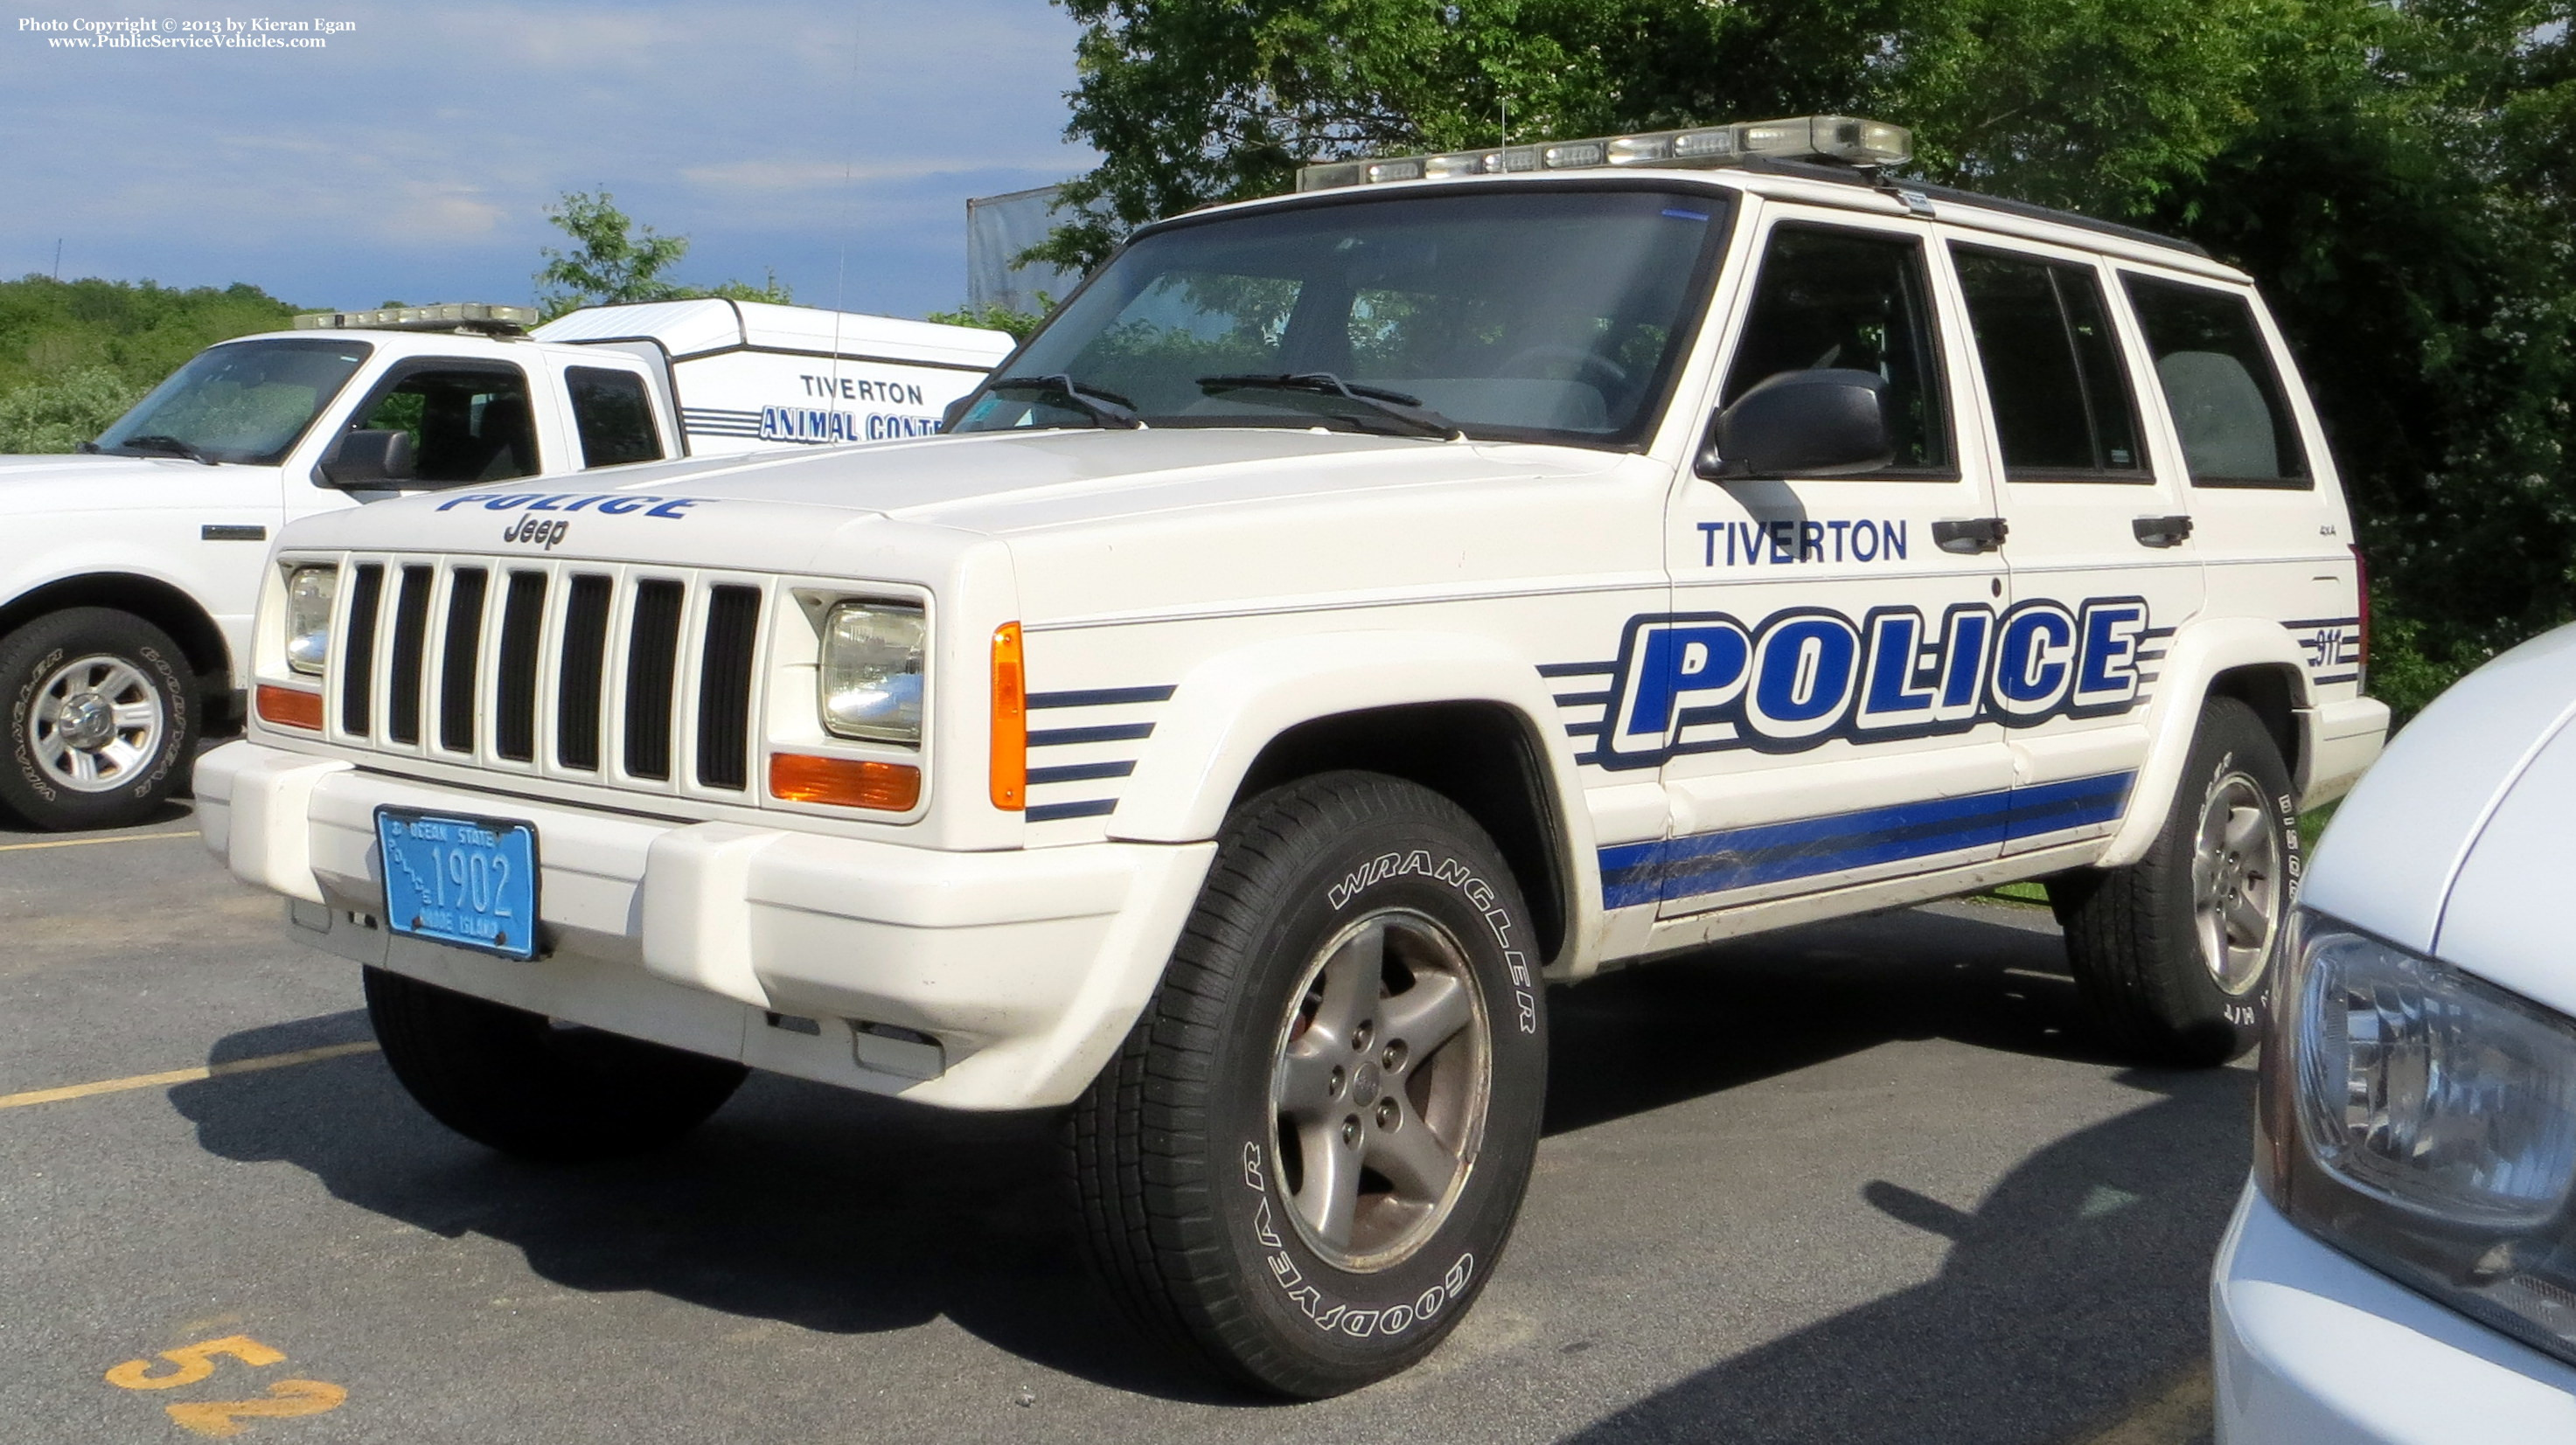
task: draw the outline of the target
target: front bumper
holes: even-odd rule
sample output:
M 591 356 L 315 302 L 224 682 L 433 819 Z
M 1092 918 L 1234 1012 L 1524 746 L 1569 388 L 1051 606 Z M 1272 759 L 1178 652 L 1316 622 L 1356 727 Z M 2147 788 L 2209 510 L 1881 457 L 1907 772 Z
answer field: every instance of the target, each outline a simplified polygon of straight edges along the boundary
M 397 778 L 252 742 L 231 742 L 198 760 L 195 784 L 204 841 L 241 879 L 287 896 L 293 936 L 353 960 L 524 1009 L 798 1076 L 965 1110 L 1037 1107 L 1070 1103 L 1108 1060 L 1149 998 L 1215 852 L 1215 844 L 1109 844 L 965 854 L 723 822 L 687 823 L 616 814 Z M 391 934 L 380 923 L 383 892 L 373 810 L 381 804 L 529 821 L 538 831 L 543 954 L 528 964 Z
M 2509 1445 L 2576 1440 L 2576 1371 L 2392 1281 L 2292 1224 L 2249 1184 L 2219 1251 L 2211 1289 L 2218 1445 Z

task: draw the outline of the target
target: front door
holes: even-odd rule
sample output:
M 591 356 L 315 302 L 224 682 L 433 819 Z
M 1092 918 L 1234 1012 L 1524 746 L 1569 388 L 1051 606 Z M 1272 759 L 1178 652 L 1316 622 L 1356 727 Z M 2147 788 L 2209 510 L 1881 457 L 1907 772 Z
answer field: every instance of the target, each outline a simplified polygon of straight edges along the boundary
M 1963 390 L 1953 347 L 1960 324 L 1935 285 L 1930 227 L 1908 220 L 1860 221 L 1768 205 L 1759 223 L 1760 260 L 1723 375 L 1722 406 L 1778 373 L 1819 367 L 1865 370 L 1884 378 L 1897 445 L 1893 465 L 1858 476 L 1712 481 L 1684 472 L 1669 505 L 1666 539 L 1675 613 L 1630 638 L 1631 669 L 1605 745 L 1631 753 L 1658 749 L 1672 820 L 1660 865 L 1662 916 L 1986 861 L 1996 855 L 2009 802 L 2010 760 L 1980 716 L 2005 585 L 2003 567 L 1979 525 L 1997 515 L 1976 434 L 1962 429 L 1952 399 Z

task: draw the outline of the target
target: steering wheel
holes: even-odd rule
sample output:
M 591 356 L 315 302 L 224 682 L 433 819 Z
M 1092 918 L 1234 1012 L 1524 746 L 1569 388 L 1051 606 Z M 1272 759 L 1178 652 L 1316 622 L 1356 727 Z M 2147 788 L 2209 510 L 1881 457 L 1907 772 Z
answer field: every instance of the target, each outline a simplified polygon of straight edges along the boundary
M 1501 374 L 1507 376 L 1521 376 L 1524 363 L 1555 361 L 1569 363 L 1579 379 L 1586 381 L 1598 390 L 1609 392 L 1625 386 L 1629 378 L 1628 370 L 1596 352 L 1579 346 L 1554 343 L 1543 343 L 1521 348 L 1502 363 Z

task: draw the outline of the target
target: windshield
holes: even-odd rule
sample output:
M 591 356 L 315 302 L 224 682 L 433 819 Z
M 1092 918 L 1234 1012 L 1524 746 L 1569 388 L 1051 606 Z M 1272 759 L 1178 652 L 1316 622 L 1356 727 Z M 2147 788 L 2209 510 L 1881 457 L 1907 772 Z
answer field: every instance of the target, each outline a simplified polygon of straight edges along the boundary
M 189 361 L 97 439 L 98 450 L 125 455 L 191 456 L 205 461 L 268 464 L 279 462 L 372 350 L 364 343 L 332 339 L 278 339 L 215 345 Z
M 1262 212 L 1181 225 L 1145 236 L 1117 256 L 976 399 L 956 430 L 1109 426 L 1290 426 L 1629 446 L 1650 428 L 1695 321 L 1726 219 L 1725 197 L 1707 191 L 1639 188 L 1466 189 Z

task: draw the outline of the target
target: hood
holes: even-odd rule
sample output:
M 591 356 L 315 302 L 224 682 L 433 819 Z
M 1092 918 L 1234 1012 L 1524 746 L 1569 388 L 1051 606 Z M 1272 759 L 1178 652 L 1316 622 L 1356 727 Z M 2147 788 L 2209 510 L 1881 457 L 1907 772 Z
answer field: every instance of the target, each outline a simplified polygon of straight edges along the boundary
M 228 465 L 217 469 L 183 458 L 64 454 L 50 455 L 0 456 L 0 515 L 164 509 L 201 503 L 207 499 L 206 481 L 221 472 L 237 477 L 253 470 L 274 477 L 275 469 Z
M 606 560 L 659 560 L 774 570 L 821 566 L 852 526 L 894 523 L 1023 544 L 1047 533 L 1186 516 L 1305 509 L 1350 493 L 1450 487 L 1504 477 L 1562 476 L 1608 469 L 1621 458 L 1564 448 L 1493 445 L 1288 429 L 1164 429 L 977 434 L 763 455 L 692 459 L 608 469 L 576 476 L 451 489 L 308 519 L 288 529 L 285 545 L 504 552 L 526 518 L 567 524 L 548 554 Z
M 1146 511 L 1312 496 L 1320 493 L 1527 471 L 1498 463 L 1498 455 L 1549 456 L 1556 471 L 1595 455 L 1555 448 L 1487 445 L 1288 428 L 1172 429 L 980 433 L 753 458 L 695 460 L 619 469 L 620 483 L 705 497 L 863 510 L 902 520 L 1001 534 Z
M 2565 824 L 2576 800 L 2576 627 L 2566 627 L 2516 647 L 2458 683 L 2404 729 L 2339 810 L 2301 886 L 2301 902 L 2417 951 L 2436 956 L 2562 1011 L 2576 1013 L 2576 954 L 2558 940 L 2567 932 L 2561 891 L 2576 874 L 2576 833 Z

